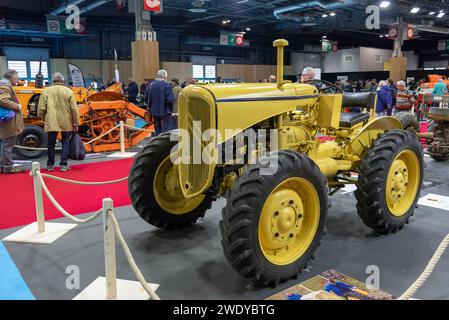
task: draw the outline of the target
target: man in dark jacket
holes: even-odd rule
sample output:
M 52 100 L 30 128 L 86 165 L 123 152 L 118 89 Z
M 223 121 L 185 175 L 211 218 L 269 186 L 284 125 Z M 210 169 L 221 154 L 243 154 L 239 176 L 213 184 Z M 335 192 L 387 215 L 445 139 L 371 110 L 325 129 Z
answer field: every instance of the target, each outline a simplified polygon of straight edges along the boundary
M 141 83 L 140 89 L 140 93 L 143 97 L 145 95 L 148 84 L 149 86 L 150 80 L 151 79 L 144 79 L 144 83 L 142 85 Z
M 385 116 L 388 111 L 388 110 L 392 108 L 392 98 L 389 85 L 386 81 L 380 81 L 379 84 L 380 89 L 377 96 L 376 113 L 377 117 L 380 117 Z
M 390 89 L 390 93 L 392 97 L 392 104 L 391 108 L 387 111 L 387 115 L 390 116 L 392 115 L 392 110 L 396 108 L 397 98 L 396 100 L 397 93 L 398 91 L 394 82 L 392 79 L 388 79 L 387 81 Z
M 128 80 L 130 81 L 127 89 L 128 101 L 134 104 L 137 104 L 137 97 L 139 93 L 139 89 L 137 84 L 132 77 Z
M 155 133 L 156 136 L 162 133 L 172 130 L 172 119 L 173 106 L 175 99 L 172 87 L 168 80 L 168 73 L 164 70 L 160 70 L 158 73 L 156 78 L 147 89 L 148 105 L 149 110 L 154 119 L 156 132 Z

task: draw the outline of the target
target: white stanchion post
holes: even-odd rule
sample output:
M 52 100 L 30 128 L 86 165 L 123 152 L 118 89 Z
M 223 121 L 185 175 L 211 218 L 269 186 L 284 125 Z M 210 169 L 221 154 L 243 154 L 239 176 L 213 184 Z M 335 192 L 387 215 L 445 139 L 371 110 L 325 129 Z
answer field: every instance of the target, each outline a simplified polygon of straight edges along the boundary
M 113 209 L 113 200 L 109 198 L 107 199 L 103 199 L 103 215 L 104 237 L 105 270 L 106 282 L 106 299 L 110 300 L 117 299 L 117 290 L 116 267 L 115 237 L 114 227 L 113 223 L 110 218 L 108 211 Z
M 125 154 L 125 131 L 124 122 L 122 121 L 120 121 L 120 142 L 121 154 Z
M 43 201 L 43 192 L 42 183 L 38 174 L 40 171 L 40 164 L 37 162 L 33 162 L 31 174 L 33 179 L 35 201 L 36 213 L 36 222 L 26 226 L 23 228 L 4 238 L 3 241 L 26 243 L 47 244 L 47 245 L 52 243 L 71 230 L 76 227 L 76 224 L 66 223 L 45 222 L 44 206 Z
M 107 199 L 103 199 L 103 218 L 104 240 L 105 275 L 105 277 L 99 277 L 95 280 L 86 288 L 73 299 L 76 300 L 149 300 L 150 296 L 145 291 L 140 282 L 120 279 L 117 279 L 116 268 L 116 258 L 115 241 L 116 233 L 114 223 L 109 212 L 111 209 L 113 214 L 113 200 L 109 198 Z M 159 288 L 159 284 L 149 284 L 155 291 Z
M 41 233 L 45 232 L 45 218 L 43 202 L 42 187 L 39 179 L 36 173 L 36 171 L 40 171 L 40 164 L 37 162 L 33 162 L 32 165 L 33 180 L 35 200 L 36 211 L 38 232 Z
M 107 157 L 112 158 L 129 158 L 133 157 L 138 153 L 134 152 L 126 152 L 126 144 L 125 129 L 125 125 L 124 121 L 120 121 L 119 125 L 120 133 L 120 152 L 117 152 L 107 156 Z

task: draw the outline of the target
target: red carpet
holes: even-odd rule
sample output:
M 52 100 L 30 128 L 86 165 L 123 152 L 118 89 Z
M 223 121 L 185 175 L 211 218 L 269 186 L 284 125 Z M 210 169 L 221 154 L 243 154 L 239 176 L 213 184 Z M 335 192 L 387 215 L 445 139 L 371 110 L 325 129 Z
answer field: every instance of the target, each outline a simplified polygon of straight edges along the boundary
M 58 202 L 71 214 L 80 214 L 92 212 L 101 208 L 103 198 L 113 198 L 115 207 L 130 205 L 130 200 L 128 196 L 127 180 L 118 184 L 99 186 L 85 186 L 69 184 L 44 178 L 50 191 Z M 0 230 L 29 224 L 36 220 L 34 195 L 32 177 L 28 173 L 9 175 L 0 174 Z M 118 179 L 128 176 L 133 159 L 118 160 L 79 165 L 73 165 L 71 171 L 64 173 L 56 171 L 50 174 L 78 181 L 106 181 Z M 63 217 L 54 207 L 44 193 L 44 207 L 46 220 L 50 220 Z M 47 173 L 44 169 L 42 173 Z

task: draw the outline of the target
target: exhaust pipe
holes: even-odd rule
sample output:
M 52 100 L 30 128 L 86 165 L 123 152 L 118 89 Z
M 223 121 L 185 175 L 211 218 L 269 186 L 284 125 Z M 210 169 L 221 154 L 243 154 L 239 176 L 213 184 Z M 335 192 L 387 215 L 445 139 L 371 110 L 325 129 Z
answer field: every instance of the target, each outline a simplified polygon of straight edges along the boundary
M 284 83 L 284 47 L 285 47 L 289 45 L 288 41 L 284 39 L 278 39 L 273 42 L 273 47 L 277 47 L 277 86 L 281 91 Z

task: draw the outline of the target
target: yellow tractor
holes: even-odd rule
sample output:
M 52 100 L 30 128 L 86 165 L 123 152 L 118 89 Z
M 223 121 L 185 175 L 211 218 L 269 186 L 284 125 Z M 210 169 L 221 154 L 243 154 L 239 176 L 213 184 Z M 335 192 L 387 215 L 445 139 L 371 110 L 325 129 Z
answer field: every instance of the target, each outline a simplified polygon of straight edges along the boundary
M 274 42 L 278 56 L 277 83 L 239 84 L 220 84 L 204 86 L 189 86 L 182 91 L 179 100 L 179 130 L 154 137 L 135 159 L 130 173 L 129 192 L 134 208 L 143 219 L 154 226 L 168 230 L 186 227 L 203 218 L 216 197 L 227 196 L 227 204 L 223 210 L 220 226 L 224 254 L 234 269 L 244 277 L 259 285 L 272 286 L 296 276 L 312 257 L 320 242 L 329 205 L 328 196 L 348 184 L 356 184 L 357 212 L 365 224 L 378 233 L 390 233 L 400 230 L 413 214 L 421 189 L 423 178 L 423 150 L 415 135 L 403 129 L 401 122 L 393 117 L 375 117 L 376 94 L 366 93 L 345 95 L 330 83 L 319 80 L 306 84 L 283 82 L 283 54 L 288 42 L 281 39 Z M 341 112 L 346 107 L 362 107 L 362 112 Z M 262 138 L 264 132 L 271 132 Z

